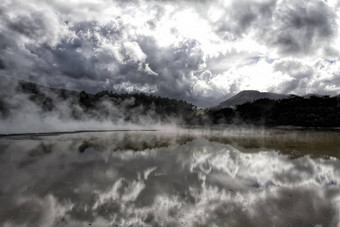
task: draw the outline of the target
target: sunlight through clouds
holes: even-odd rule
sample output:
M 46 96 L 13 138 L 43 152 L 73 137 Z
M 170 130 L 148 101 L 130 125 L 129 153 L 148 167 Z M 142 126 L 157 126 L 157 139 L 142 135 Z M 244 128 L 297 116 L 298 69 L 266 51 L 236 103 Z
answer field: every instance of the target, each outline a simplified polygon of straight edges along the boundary
M 244 89 L 278 92 L 286 92 L 303 95 L 313 91 L 322 94 L 336 95 L 340 88 L 340 76 L 337 72 L 340 56 L 337 47 L 340 43 L 338 32 L 340 9 L 338 1 L 312 1 L 283 0 L 221 1 L 200 1 L 180 0 L 176 1 L 116 0 L 89 0 L 83 1 L 73 0 L 67 1 L 63 0 L 41 1 L 5 0 L 0 3 L 0 10 L 4 13 L 0 16 L 1 46 L 0 58 L 2 67 L 0 74 L 34 82 L 39 82 L 52 87 L 56 85 L 71 89 L 95 92 L 104 89 L 124 91 L 149 91 L 153 94 L 171 98 L 183 99 L 196 105 L 205 107 L 221 101 Z M 282 66 L 278 72 L 275 66 L 280 62 L 296 62 L 301 65 L 296 69 L 303 71 L 291 73 L 291 68 Z M 198 78 L 205 71 L 211 72 L 209 77 Z M 324 62 L 325 67 L 321 68 L 315 62 Z M 304 68 L 309 68 L 309 73 L 305 74 Z M 327 67 L 327 61 L 333 63 Z

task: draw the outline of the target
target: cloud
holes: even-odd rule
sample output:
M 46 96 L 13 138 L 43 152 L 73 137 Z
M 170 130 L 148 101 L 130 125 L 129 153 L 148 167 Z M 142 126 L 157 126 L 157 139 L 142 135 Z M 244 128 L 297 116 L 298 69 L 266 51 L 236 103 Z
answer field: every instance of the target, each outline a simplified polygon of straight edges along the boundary
M 288 1 L 284 1 L 284 6 L 278 10 L 275 16 L 274 23 L 278 24 L 269 33 L 268 41 L 273 47 L 277 46 L 282 54 L 292 55 L 296 54 L 299 55 L 303 55 L 314 54 L 319 49 L 327 47 L 337 33 L 336 15 L 332 9 L 323 1 L 298 1 L 292 2 Z
M 339 62 L 331 61 L 323 59 L 311 62 L 307 62 L 295 60 L 283 60 L 274 62 L 274 72 L 278 72 L 284 75 L 289 75 L 289 79 L 282 84 L 281 88 L 281 92 L 286 93 L 294 93 L 299 95 L 314 94 L 322 94 L 327 95 L 338 94 L 340 91 L 339 87 L 337 85 L 339 81 L 339 71 L 340 67 Z
M 277 2 L 276 0 L 264 1 L 231 1 L 231 4 L 224 6 L 225 10 L 218 21 L 215 24 L 217 32 L 224 38 L 228 40 L 240 39 L 240 38 L 254 29 L 260 29 L 270 25 L 275 9 Z
M 105 89 L 123 92 L 133 92 L 140 91 L 171 98 L 184 99 L 200 106 L 210 106 L 249 86 L 242 68 L 255 66 L 249 59 L 259 58 L 272 59 L 267 65 L 273 72 L 275 67 L 274 61 L 316 62 L 326 58 L 339 62 L 339 54 L 336 48 L 338 41 L 339 8 L 337 4 L 320 0 L 308 1 L 283 0 L 221 1 L 117 1 L 100 0 L 78 1 L 55 0 L 51 1 L 13 1 L 5 0 L 0 5 L 1 14 L 0 19 L 0 75 L 9 76 L 53 86 L 94 92 Z M 266 87 L 261 83 L 253 83 L 252 89 L 271 90 L 278 87 L 277 80 L 267 78 Z M 299 92 L 299 79 L 286 86 L 285 77 L 294 77 L 285 70 L 281 83 L 293 92 Z M 335 88 L 314 89 L 321 92 L 334 94 L 340 85 L 336 79 L 330 81 Z M 262 78 L 261 72 L 253 71 L 254 78 Z M 306 86 L 312 87 L 317 85 L 305 80 Z M 209 76 L 200 76 L 204 72 L 210 72 Z M 315 75 L 317 69 L 310 67 Z M 333 74 L 329 71 L 324 73 Z M 272 78 L 278 77 L 273 74 Z
M 2 70 L 6 68 L 6 66 L 2 59 L 0 59 L 0 70 Z

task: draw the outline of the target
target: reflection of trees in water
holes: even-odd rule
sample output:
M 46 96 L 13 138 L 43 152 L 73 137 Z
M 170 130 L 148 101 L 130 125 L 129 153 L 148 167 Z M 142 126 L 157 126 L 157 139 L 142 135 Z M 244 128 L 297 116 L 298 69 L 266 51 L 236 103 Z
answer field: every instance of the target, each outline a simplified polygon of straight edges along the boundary
M 186 136 L 172 137 L 152 135 L 134 134 L 130 133 L 126 133 L 121 136 L 120 135 L 112 137 L 104 138 L 88 138 L 82 141 L 80 146 L 78 147 L 78 151 L 81 153 L 90 148 L 92 148 L 97 151 L 103 151 L 107 150 L 116 151 L 127 150 L 138 151 L 142 151 L 148 149 L 152 149 L 171 146 L 172 145 L 180 145 L 192 140 L 193 140 L 193 136 Z
M 25 224 L 29 226 L 77 226 L 92 223 L 96 226 L 105 226 L 115 224 L 123 226 L 203 226 L 214 223 L 218 226 L 245 226 L 308 226 L 319 224 L 326 226 L 336 226 L 339 220 L 337 204 L 340 191 L 338 187 L 340 180 L 340 163 L 338 159 L 312 159 L 306 156 L 294 159 L 272 152 L 242 153 L 226 143 L 230 140 L 218 141 L 222 136 L 211 137 L 206 140 L 197 135 L 163 135 L 159 132 L 141 133 L 120 133 L 79 134 L 40 138 L 40 140 L 1 140 L 0 145 L 6 149 L 0 153 L 0 173 L 1 185 L 0 223 Z

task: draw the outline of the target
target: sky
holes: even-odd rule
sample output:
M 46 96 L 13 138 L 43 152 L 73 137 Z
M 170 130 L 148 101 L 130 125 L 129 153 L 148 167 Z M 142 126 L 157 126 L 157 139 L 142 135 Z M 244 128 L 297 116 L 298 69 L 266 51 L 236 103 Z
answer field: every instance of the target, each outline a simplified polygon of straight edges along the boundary
M 336 0 L 214 0 L 41 0 L 1 0 L 0 5 L 0 76 L 30 81 L 53 87 L 96 92 L 103 90 L 111 90 L 115 92 L 142 92 L 171 98 L 182 99 L 201 107 L 213 106 L 242 90 L 253 90 L 302 95 L 313 93 L 336 95 L 340 93 L 340 1 Z

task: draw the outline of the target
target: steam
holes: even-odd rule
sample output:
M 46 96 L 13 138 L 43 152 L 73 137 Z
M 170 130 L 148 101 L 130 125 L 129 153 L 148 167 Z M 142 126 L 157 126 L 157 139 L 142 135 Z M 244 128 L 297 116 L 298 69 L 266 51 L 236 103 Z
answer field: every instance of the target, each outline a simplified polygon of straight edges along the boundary
M 152 130 L 165 127 L 167 128 L 176 127 L 170 122 L 176 122 L 170 119 L 166 122 L 161 121 L 152 108 L 146 111 L 144 107 L 140 105 L 132 109 L 127 107 L 134 105 L 135 101 L 133 97 L 125 99 L 118 105 L 114 105 L 109 99 L 104 97 L 97 105 L 95 110 L 88 111 L 78 104 L 79 95 L 72 96 L 65 99 L 60 98 L 57 93 L 50 89 L 38 86 L 37 88 L 39 93 L 46 97 L 53 107 L 51 110 L 46 110 L 40 104 L 45 105 L 45 101 L 33 102 L 30 98 L 31 94 L 27 94 L 17 89 L 19 85 L 17 80 L 12 80 L 5 77 L 0 84 L 0 88 L 1 92 L 0 97 L 0 134 L 23 133 L 53 132 L 60 131 L 102 130 L 141 130 L 145 129 Z M 129 119 L 125 118 L 129 115 Z

